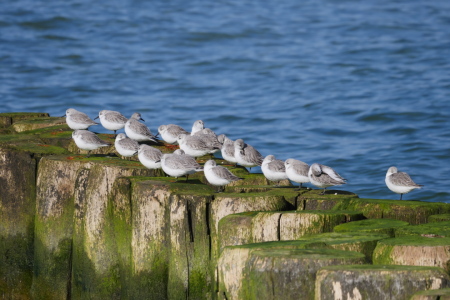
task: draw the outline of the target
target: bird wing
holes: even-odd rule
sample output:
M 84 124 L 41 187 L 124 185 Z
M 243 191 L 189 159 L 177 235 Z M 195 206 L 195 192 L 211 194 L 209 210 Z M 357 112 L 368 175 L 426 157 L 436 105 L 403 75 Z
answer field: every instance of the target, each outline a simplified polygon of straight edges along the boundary
M 396 172 L 398 173 L 394 173 L 391 175 L 390 176 L 392 184 L 398 185 L 401 186 L 422 186 L 417 184 L 410 178 L 410 177 L 407 173 L 403 172 Z
M 276 172 L 283 172 L 287 171 L 285 169 L 284 161 L 283 163 L 281 160 L 275 160 L 269 163 L 270 167 L 270 169 Z
M 150 148 L 145 150 L 144 152 L 144 156 L 149 159 L 153 161 L 157 161 L 161 160 L 162 154 L 162 152 L 158 149 L 152 147 Z
M 113 113 L 108 113 L 108 117 L 109 121 L 116 123 L 120 123 L 124 124 L 129 120 L 121 114 L 116 112 Z
M 192 157 L 188 155 L 181 155 L 177 157 L 180 161 L 184 169 L 200 169 L 202 168 L 196 160 Z
M 295 173 L 300 174 L 298 175 L 308 176 L 309 167 L 308 164 L 302 162 L 298 163 L 298 162 L 292 165 L 293 170 L 294 168 Z
M 111 145 L 111 143 L 101 140 L 97 135 L 91 132 L 93 134 L 86 134 L 83 138 L 87 141 L 85 142 L 96 144 L 100 143 L 106 145 Z
M 248 157 L 248 160 L 258 164 L 259 165 L 261 165 L 264 159 L 264 158 L 256 149 L 251 146 L 247 144 L 245 144 L 243 150 L 242 148 L 241 153 Z M 245 153 L 242 153 L 243 152 Z
M 321 165 L 322 172 L 326 174 L 332 179 L 336 182 L 343 183 L 345 183 L 346 180 L 338 174 L 335 170 L 330 167 L 323 165 Z
M 174 124 L 172 124 L 167 126 L 167 132 L 173 136 L 177 136 L 181 134 L 185 134 L 189 135 L 190 133 L 186 131 L 186 130 L 179 126 Z
M 216 176 L 229 180 L 236 181 L 234 180 L 239 180 L 240 178 L 231 173 L 227 168 L 220 166 L 215 166 L 212 170 Z
M 75 114 L 70 115 L 73 121 L 78 123 L 93 124 L 99 124 L 97 123 L 91 119 L 85 114 L 80 112 L 79 112 Z
M 206 150 L 211 149 L 204 140 L 196 136 L 186 136 L 185 140 L 187 145 L 191 148 L 197 150 Z

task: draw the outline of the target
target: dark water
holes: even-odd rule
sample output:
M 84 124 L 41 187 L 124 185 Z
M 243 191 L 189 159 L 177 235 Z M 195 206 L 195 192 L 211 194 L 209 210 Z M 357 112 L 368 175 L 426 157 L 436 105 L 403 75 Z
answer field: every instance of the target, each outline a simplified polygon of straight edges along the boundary
M 310 164 L 316 162 L 331 166 L 348 179 L 348 185 L 337 188 L 352 191 L 363 197 L 398 199 L 384 184 L 386 170 L 393 165 L 409 173 L 415 182 L 426 185 L 422 190 L 412 192 L 403 198 L 450 202 L 450 0 L 424 1 L 358 1 L 354 0 L 302 1 L 293 0 L 279 1 L 122 1 L 53 1 L 19 0 L 0 2 L 0 111 L 42 111 L 61 117 L 69 106 L 84 111 L 93 118 L 102 109 L 118 110 L 128 116 L 140 111 L 154 133 L 161 124 L 176 123 L 189 130 L 195 120 L 200 119 L 218 133 L 225 133 L 233 139 L 242 138 L 265 155 L 274 154 L 278 159 L 297 158 Z M 107 132 L 97 125 L 96 132 Z

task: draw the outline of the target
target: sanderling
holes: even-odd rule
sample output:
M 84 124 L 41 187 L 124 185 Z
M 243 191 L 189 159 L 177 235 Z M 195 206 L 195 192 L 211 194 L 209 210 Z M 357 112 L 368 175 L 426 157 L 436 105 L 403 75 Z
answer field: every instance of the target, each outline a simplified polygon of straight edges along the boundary
M 204 166 L 204 173 L 207 180 L 211 185 L 218 186 L 217 192 L 220 192 L 220 188 L 234 181 L 238 180 L 243 179 L 238 177 L 233 174 L 226 168 L 221 166 L 217 166 L 216 162 L 213 160 L 208 160 Z
M 242 139 L 239 139 L 234 142 L 235 152 L 235 157 L 237 161 L 237 163 L 245 167 L 249 167 L 251 171 L 251 167 L 257 166 L 261 166 L 262 162 L 264 158 L 256 149 L 249 145 L 245 143 Z
M 309 166 L 309 165 L 301 161 L 294 159 L 287 159 L 285 162 L 286 173 L 288 177 L 290 180 L 300 184 L 298 190 L 302 189 L 302 184 L 310 182 L 310 180 L 308 176 Z
M 388 169 L 386 174 L 385 181 L 388 188 L 395 193 L 400 194 L 400 200 L 402 200 L 402 195 L 410 192 L 415 189 L 421 188 L 423 185 L 416 184 L 410 177 L 407 173 L 403 172 L 398 172 L 398 169 L 393 166 Z
M 72 108 L 70 108 L 66 110 L 66 114 L 62 117 L 66 116 L 66 122 L 69 127 L 74 130 L 84 130 L 93 125 L 98 125 L 98 123 L 97 123 L 91 119 L 84 113 Z
M 158 149 L 145 144 L 143 144 L 139 146 L 138 154 L 138 158 L 139 160 L 146 168 L 151 169 L 157 169 L 161 168 L 161 164 L 162 152 Z
M 164 172 L 170 176 L 177 178 L 182 176 L 186 176 L 186 181 L 188 181 L 188 176 L 196 172 L 202 171 L 203 169 L 195 160 L 192 156 L 186 155 L 182 149 L 177 149 L 174 153 L 170 154 L 163 154 L 161 161 L 161 166 Z
M 199 131 L 203 130 L 204 128 L 204 122 L 202 120 L 198 120 L 196 121 L 195 121 L 192 127 L 191 134 L 192 135 L 193 135 Z
M 276 181 L 278 187 L 280 181 L 288 178 L 286 172 L 285 166 L 283 161 L 279 160 L 276 159 L 274 155 L 269 155 L 264 158 L 264 159 L 261 166 L 262 171 L 264 175 L 268 180 L 272 181 Z
M 139 148 L 139 144 L 134 140 L 129 138 L 123 133 L 119 133 L 116 138 L 115 141 L 115 148 L 117 152 L 121 155 L 125 157 L 131 157 L 135 155 L 138 152 Z
M 222 158 L 227 161 L 235 164 L 236 167 L 237 161 L 235 155 L 234 141 L 228 138 L 225 134 L 222 134 L 218 136 L 218 140 L 222 143 L 221 154 L 222 154 Z
M 308 173 L 308 176 L 312 184 L 320 188 L 325 188 L 321 194 L 324 195 L 327 187 L 332 186 L 344 184 L 346 183 L 345 179 L 343 178 L 335 171 L 330 167 L 316 163 L 315 163 L 310 166 Z
M 109 146 L 112 145 L 108 142 L 102 140 L 94 133 L 87 130 L 75 130 L 72 134 L 72 138 L 73 138 L 76 144 L 80 149 L 89 151 L 87 157 L 89 157 L 92 150 L 95 150 L 101 147 Z
M 126 123 L 125 126 L 125 132 L 128 137 L 139 142 L 148 141 L 150 141 L 157 142 L 156 137 L 152 134 L 150 130 L 146 125 L 139 122 L 139 120 L 145 121 L 141 118 L 141 113 L 134 113 Z
M 160 134 L 162 139 L 166 142 L 170 144 L 177 144 L 177 139 L 180 134 L 185 134 L 189 135 L 190 133 L 186 131 L 186 130 L 179 126 L 174 124 L 170 124 L 166 125 L 163 125 L 159 126 L 158 131 Z
M 198 137 L 205 141 L 205 142 L 212 150 L 208 153 L 213 154 L 217 152 L 222 148 L 222 144 L 218 141 L 217 135 L 212 130 L 208 128 L 205 128 L 195 133 L 194 136 Z
M 199 157 L 211 153 L 211 151 L 215 150 L 216 148 L 210 146 L 202 139 L 200 137 L 187 135 L 186 134 L 182 134 L 178 136 L 178 143 L 181 149 L 188 155 L 194 157 Z
M 116 135 L 116 131 L 125 127 L 125 125 L 128 119 L 119 112 L 115 111 L 107 110 L 101 110 L 98 115 L 95 119 L 99 118 L 101 123 L 103 127 L 109 130 L 114 131 L 114 135 Z

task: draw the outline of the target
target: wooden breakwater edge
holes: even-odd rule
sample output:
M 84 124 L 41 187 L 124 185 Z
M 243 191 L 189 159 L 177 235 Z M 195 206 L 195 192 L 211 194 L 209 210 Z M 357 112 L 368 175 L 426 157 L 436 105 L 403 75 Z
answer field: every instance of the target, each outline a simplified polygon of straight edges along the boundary
M 307 189 L 296 191 L 291 187 L 273 188 L 261 174 L 250 174 L 243 168 L 233 169 L 233 173 L 245 179 L 226 187 L 225 193 L 214 193 L 215 189 L 207 184 L 202 172 L 191 175 L 188 182 L 165 177 L 161 170 L 148 170 L 136 160 L 126 161 L 114 154 L 114 146 L 101 148 L 89 158 L 75 146 L 69 129 L 62 118 L 53 118 L 44 113 L 0 114 L 0 294 L 2 299 L 298 299 L 441 299 L 450 296 L 450 204 L 410 201 L 363 199 L 350 192 L 330 191 L 321 196 L 319 190 Z M 161 143 L 158 147 L 164 152 L 173 152 L 173 146 Z M 101 134 L 103 140 L 113 141 L 113 135 Z M 218 164 L 227 166 L 220 159 L 216 159 Z

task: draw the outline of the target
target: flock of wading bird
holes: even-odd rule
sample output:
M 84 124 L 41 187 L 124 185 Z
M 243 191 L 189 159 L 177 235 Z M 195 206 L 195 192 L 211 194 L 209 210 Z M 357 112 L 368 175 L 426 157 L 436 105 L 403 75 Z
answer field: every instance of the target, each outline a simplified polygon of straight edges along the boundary
M 236 176 L 228 169 L 222 166 L 218 166 L 214 160 L 208 160 L 203 167 L 197 162 L 195 158 L 221 151 L 223 159 L 231 163 L 250 168 L 260 166 L 265 177 L 270 181 L 278 182 L 288 179 L 299 184 L 299 189 L 303 188 L 301 184 L 309 182 L 322 189 L 324 195 L 327 187 L 345 184 L 346 180 L 330 167 L 321 164 L 315 163 L 310 166 L 304 162 L 291 158 L 285 161 L 277 160 L 274 155 L 262 156 L 257 150 L 240 139 L 233 141 L 223 134 L 218 136 L 210 129 L 204 127 L 204 122 L 200 120 L 195 121 L 190 133 L 178 125 L 171 124 L 158 126 L 158 133 L 165 142 L 171 144 L 178 144 L 180 148 L 171 153 L 164 154 L 158 149 L 138 142 L 151 142 L 158 143 L 157 136 L 153 135 L 149 128 L 139 121 L 144 121 L 139 113 L 135 113 L 128 119 L 119 112 L 103 109 L 95 119 L 99 119 L 102 126 L 108 130 L 114 131 L 115 137 L 115 150 L 124 157 L 131 157 L 137 154 L 140 162 L 149 169 L 161 169 L 169 176 L 177 178 L 185 175 L 188 181 L 188 175 L 196 172 L 203 171 L 207 180 L 210 184 L 218 187 L 218 192 L 229 183 L 242 179 Z M 71 108 L 66 111 L 66 123 L 73 130 L 72 137 L 79 148 L 88 151 L 88 157 L 91 150 L 111 145 L 110 143 L 103 141 L 94 133 L 87 130 L 91 125 L 99 125 L 84 113 Z M 402 195 L 422 186 L 414 183 L 407 173 L 399 172 L 396 167 L 391 167 L 387 171 L 385 180 L 387 187 L 392 191 L 399 194 L 402 201 Z M 116 134 L 116 131 L 124 128 L 125 133 Z

